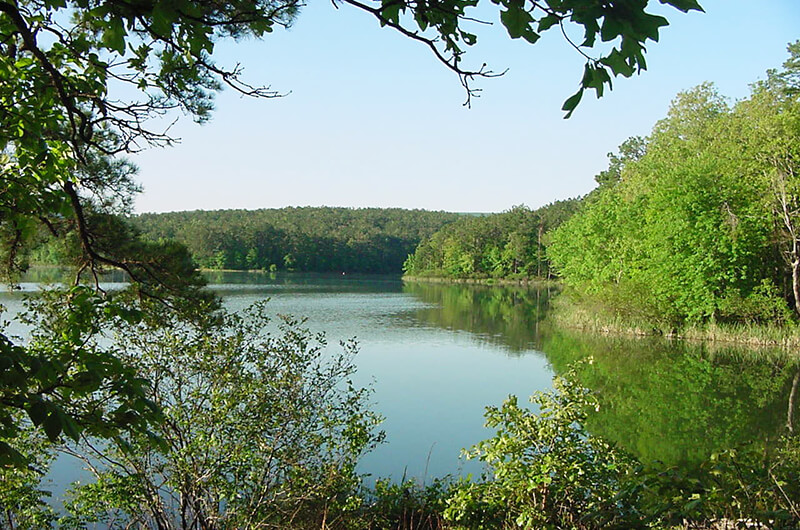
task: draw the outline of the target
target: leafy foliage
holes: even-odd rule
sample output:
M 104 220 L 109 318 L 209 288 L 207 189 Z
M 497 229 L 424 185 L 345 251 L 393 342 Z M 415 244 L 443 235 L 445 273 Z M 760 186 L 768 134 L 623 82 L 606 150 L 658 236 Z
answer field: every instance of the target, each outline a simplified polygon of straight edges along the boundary
M 103 325 L 115 321 L 138 321 L 141 313 L 124 304 L 98 294 L 88 287 L 75 287 L 65 292 L 51 291 L 32 302 L 37 309 L 28 314 L 28 322 L 35 326 L 32 338 L 25 347 L 16 346 L 4 335 L 0 335 L 2 368 L 0 377 L 0 419 L 4 441 L 0 438 L 0 455 L 3 465 L 23 466 L 28 457 L 10 443 L 22 432 L 17 411 L 24 411 L 31 423 L 41 428 L 52 443 L 61 439 L 62 434 L 77 442 L 82 434 L 108 437 L 125 428 L 147 433 L 150 423 L 160 418 L 158 408 L 145 395 L 146 381 L 140 378 L 133 369 L 121 361 L 103 341 Z
M 519 406 L 512 396 L 500 408 L 487 408 L 487 426 L 496 429 L 496 434 L 473 448 L 468 455 L 479 458 L 488 464 L 488 472 L 477 482 L 463 481 L 448 500 L 445 517 L 459 528 L 563 528 L 586 529 L 613 528 L 732 528 L 764 523 L 772 528 L 794 528 L 800 521 L 800 512 L 797 505 L 798 442 L 796 437 L 787 436 L 767 452 L 756 444 L 711 455 L 696 472 L 687 473 L 675 468 L 643 465 L 637 459 L 587 431 L 585 424 L 599 404 L 588 391 L 575 382 L 575 372 L 567 372 L 566 377 L 554 379 L 555 392 L 535 394 L 531 399 L 539 408 L 538 414 Z
M 136 366 L 138 375 L 151 382 L 146 396 L 162 410 L 165 418 L 154 428 L 158 441 L 154 446 L 152 436 L 127 435 L 101 445 L 88 442 L 69 451 L 88 462 L 97 479 L 94 483 L 75 487 L 67 507 L 72 514 L 63 522 L 77 527 L 100 521 L 114 528 L 134 525 L 155 528 L 235 527 L 246 528 L 318 527 L 322 520 L 334 525 L 338 517 L 361 506 L 357 494 L 361 482 L 354 470 L 358 457 L 383 437 L 374 430 L 380 419 L 366 409 L 368 390 L 354 388 L 348 379 L 353 370 L 354 342 L 344 343 L 339 353 L 326 352 L 324 338 L 309 332 L 300 321 L 284 317 L 273 332 L 262 303 L 242 315 L 226 315 L 219 321 L 197 325 L 173 319 L 168 327 L 142 324 L 118 327 L 122 360 Z
M 50 527 L 55 521 L 57 517 L 56 511 L 47 503 L 48 491 L 42 489 L 41 479 L 44 472 L 53 460 L 52 453 L 48 451 L 49 443 L 41 431 L 28 427 L 23 432 L 15 434 L 13 441 L 18 450 L 27 457 L 27 466 L 0 465 L 0 527 L 33 530 Z M 23 420 L 16 418 L 19 423 Z
M 582 211 L 554 232 L 548 253 L 561 277 L 585 299 L 605 300 L 609 313 L 675 326 L 688 322 L 741 321 L 758 323 L 785 322 L 792 318 L 789 307 L 800 308 L 800 265 L 797 229 L 800 128 L 800 101 L 789 91 L 780 74 L 772 73 L 767 82 L 756 84 L 752 96 L 731 107 L 708 83 L 678 95 L 665 119 L 656 124 L 649 139 L 623 145 L 621 158 L 612 158 L 612 167 L 600 177 L 601 186 L 588 197 Z M 634 146 L 635 157 L 624 153 Z
M 135 322 L 143 319 L 156 320 L 168 308 L 188 318 L 203 319 L 218 304 L 209 293 L 201 291 L 203 281 L 184 247 L 171 242 L 147 243 L 137 238 L 132 230 L 113 215 L 90 215 L 84 220 L 103 235 L 93 239 L 92 252 L 107 252 L 129 259 L 126 269 L 140 279 L 123 292 L 107 293 L 98 288 L 100 268 L 85 261 L 86 254 L 71 246 L 78 270 L 73 288 L 51 291 L 32 302 L 34 309 L 27 315 L 34 332 L 29 344 L 21 345 L 13 338 L 0 333 L 0 433 L 7 441 L 0 440 L 0 462 L 21 466 L 26 459 L 12 444 L 20 428 L 16 411 L 24 411 L 33 424 L 43 429 L 51 441 L 57 440 L 62 433 L 76 441 L 83 432 L 93 436 L 113 436 L 121 429 L 146 430 L 150 422 L 159 419 L 158 410 L 144 396 L 145 381 L 135 375 L 135 370 L 119 359 L 115 350 L 104 343 L 104 326 L 117 321 Z M 116 403 L 119 409 L 108 415 L 97 409 L 97 403 L 104 400 Z M 96 287 L 81 284 L 86 266 L 91 270 L 89 277 Z
M 519 406 L 515 397 L 509 397 L 500 408 L 488 407 L 486 413 L 486 426 L 496 431 L 493 437 L 478 444 L 466 456 L 487 462 L 488 472 L 478 483 L 465 482 L 450 499 L 445 515 L 452 521 L 469 528 L 521 527 L 526 528 L 586 528 L 582 521 L 593 518 L 604 519 L 607 525 L 618 524 L 618 518 L 626 517 L 626 507 L 616 504 L 623 484 L 620 479 L 633 471 L 634 462 L 631 457 L 600 439 L 587 434 L 585 427 L 588 409 L 597 406 L 594 398 L 568 375 L 554 379 L 554 393 L 536 393 L 530 400 L 541 411 L 537 414 Z
M 549 261 L 545 258 L 548 240 L 545 236 L 546 232 L 558 226 L 574 212 L 579 204 L 577 200 L 566 200 L 557 202 L 533 211 L 524 206 L 516 206 L 507 212 L 485 216 L 467 217 L 445 227 L 422 242 L 404 264 L 404 271 L 411 276 L 437 276 L 449 278 L 549 278 L 551 274 Z
M 362 527 L 372 529 L 402 529 L 439 530 L 447 527 L 442 516 L 451 486 L 449 479 L 434 479 L 430 484 L 424 485 L 412 479 L 394 482 L 380 478 L 372 489 L 366 492 Z
M 578 92 L 566 100 L 563 106 L 568 118 L 577 107 L 585 90 L 593 90 L 599 98 L 612 85 L 612 76 L 629 77 L 647 68 L 644 54 L 647 41 L 659 41 L 659 29 L 669 24 L 664 17 L 647 12 L 648 0 L 633 0 L 611 3 L 594 0 L 550 0 L 546 1 L 526 0 L 491 0 L 492 8 L 499 10 L 499 21 L 511 39 L 522 39 L 534 45 L 547 30 L 558 30 L 586 61 Z M 467 49 L 478 41 L 478 32 L 469 26 L 479 22 L 470 12 L 484 7 L 479 0 L 449 0 L 433 3 L 415 0 L 341 0 L 346 4 L 350 4 L 373 14 L 382 25 L 394 28 L 406 36 L 426 44 L 441 61 L 458 74 L 467 92 L 467 106 L 476 92 L 469 83 L 477 77 L 491 77 L 496 75 L 484 65 L 477 70 L 463 67 L 463 59 Z M 683 12 L 702 9 L 695 0 L 660 0 L 661 4 L 668 5 Z M 568 36 L 577 32 L 583 32 L 582 42 L 576 43 Z

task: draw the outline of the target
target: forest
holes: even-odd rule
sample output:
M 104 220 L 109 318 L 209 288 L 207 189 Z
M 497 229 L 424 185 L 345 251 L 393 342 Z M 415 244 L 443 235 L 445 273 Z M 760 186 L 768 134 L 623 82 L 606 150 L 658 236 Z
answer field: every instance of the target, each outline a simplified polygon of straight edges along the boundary
M 134 215 L 128 219 L 145 241 L 176 241 L 186 246 L 199 267 L 210 269 L 316 272 L 400 273 L 404 261 L 422 239 L 463 216 L 455 213 L 383 208 L 289 207 L 278 209 L 197 211 Z M 36 263 L 63 264 L 70 254 L 63 242 L 45 236 L 45 242 L 33 251 L 31 259 Z
M 556 202 L 534 210 L 522 205 L 514 207 L 507 212 L 478 217 L 465 217 L 443 228 L 421 243 L 405 262 L 403 268 L 408 277 L 438 277 L 455 279 L 472 278 L 480 279 L 493 278 L 514 279 L 531 278 L 549 279 L 555 276 L 547 255 L 549 240 L 548 233 L 559 226 L 577 210 L 580 204 L 580 200 L 573 199 Z

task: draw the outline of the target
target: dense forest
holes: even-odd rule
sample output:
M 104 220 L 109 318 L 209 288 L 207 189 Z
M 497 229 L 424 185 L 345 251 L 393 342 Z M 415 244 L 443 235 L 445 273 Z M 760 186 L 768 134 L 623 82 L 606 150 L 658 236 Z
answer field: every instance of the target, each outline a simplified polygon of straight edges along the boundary
M 187 246 L 199 267 L 212 269 L 255 270 L 278 270 L 328 272 L 399 273 L 404 261 L 421 240 L 462 216 L 455 213 L 416 210 L 369 208 L 290 207 L 279 209 L 196 211 L 137 215 L 129 219 L 145 240 L 156 241 L 174 240 Z M 36 262 L 63 263 L 62 245 L 44 245 L 32 256 Z
M 577 198 L 553 203 L 535 210 L 522 206 L 516 206 L 506 212 L 480 217 L 466 217 L 446 226 L 421 243 L 404 264 L 404 270 L 409 276 L 454 278 L 526 278 L 531 277 L 550 278 L 553 274 L 547 254 L 548 232 L 561 224 L 578 209 L 580 202 Z
M 617 166 L 586 199 L 580 213 L 553 232 L 548 254 L 564 282 L 585 300 L 594 301 L 617 315 L 673 325 L 714 321 L 783 322 L 792 317 L 791 309 L 800 310 L 800 87 L 800 42 L 790 46 L 791 58 L 781 71 L 769 71 L 766 80 L 754 84 L 749 97 L 731 104 L 708 83 L 677 95 L 666 117 L 657 123 L 648 139 L 629 140 Z

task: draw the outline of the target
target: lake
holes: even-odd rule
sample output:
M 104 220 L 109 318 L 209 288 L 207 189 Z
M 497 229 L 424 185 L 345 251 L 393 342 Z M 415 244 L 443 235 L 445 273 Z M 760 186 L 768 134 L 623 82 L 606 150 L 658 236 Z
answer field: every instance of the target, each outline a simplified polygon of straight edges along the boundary
M 411 284 L 405 285 L 398 277 L 321 275 L 275 275 L 236 273 L 217 273 L 211 277 L 212 287 L 232 311 L 241 310 L 257 300 L 270 299 L 268 307 L 277 314 L 290 314 L 307 317 L 311 330 L 325 332 L 331 348 L 340 341 L 355 337 L 360 346 L 354 383 L 372 386 L 374 407 L 385 419 L 382 428 L 387 434 L 387 443 L 377 448 L 362 461 L 361 470 L 374 476 L 411 477 L 425 478 L 463 471 L 479 472 L 480 467 L 473 461 L 464 469 L 459 457 L 461 450 L 485 438 L 488 433 L 482 424 L 485 405 L 501 403 L 509 394 L 526 396 L 537 390 L 550 388 L 553 373 L 546 358 L 535 346 L 535 333 L 527 333 L 520 344 L 510 345 L 502 322 L 489 323 L 483 329 L 469 328 L 446 321 L 451 304 L 424 296 Z M 475 313 L 475 322 L 485 317 Z
M 748 441 L 775 438 L 784 427 L 792 378 L 799 366 L 781 354 L 656 339 L 629 339 L 593 335 L 556 327 L 549 317 L 550 302 L 556 293 L 548 290 L 468 285 L 405 283 L 397 277 L 240 273 L 211 273 L 212 288 L 234 312 L 266 298 L 273 313 L 307 317 L 310 329 L 326 333 L 331 349 L 340 341 L 355 337 L 360 345 L 355 383 L 373 388 L 374 409 L 383 415 L 387 441 L 364 458 L 359 469 L 374 476 L 416 477 L 422 480 L 435 476 L 481 471 L 477 463 L 459 460 L 460 451 L 492 434 L 482 426 L 484 406 L 500 404 L 510 393 L 518 396 L 523 403 L 533 391 L 550 389 L 553 375 L 562 373 L 577 360 L 591 357 L 593 362 L 578 365 L 579 381 L 596 392 L 602 405 L 588 426 L 593 433 L 604 435 L 645 460 L 690 468 L 711 452 Z M 0 303 L 8 308 L 5 319 L 21 309 L 22 293 L 0 292 Z M 75 469 L 65 466 L 58 471 L 54 481 L 68 480 Z M 9 331 L 24 335 L 25 329 L 12 322 Z M 25 283 L 24 290 L 36 290 L 36 283 Z

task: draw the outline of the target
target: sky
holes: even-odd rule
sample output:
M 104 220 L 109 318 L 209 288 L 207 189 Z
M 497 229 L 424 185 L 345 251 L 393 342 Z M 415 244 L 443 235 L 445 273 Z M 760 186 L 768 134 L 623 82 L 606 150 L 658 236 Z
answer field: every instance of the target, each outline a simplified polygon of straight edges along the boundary
M 500 212 L 522 203 L 534 207 L 588 193 L 595 185 L 594 176 L 607 167 L 607 154 L 632 135 L 647 135 L 678 92 L 711 80 L 731 101 L 748 96 L 749 85 L 786 60 L 786 44 L 800 38 L 800 0 L 699 0 L 706 12 L 684 14 L 656 3 L 652 10 L 669 18 L 670 26 L 662 29 L 659 42 L 647 44 L 648 70 L 635 77 L 615 79 L 613 90 L 597 101 L 589 92 L 573 116 L 566 121 L 560 105 L 578 88 L 584 62 L 556 31 L 547 32 L 536 45 L 511 40 L 499 23 L 479 28 L 479 43 L 467 52 L 466 64 L 476 67 L 485 62 L 493 71 L 508 71 L 501 77 L 476 82 L 482 91 L 469 108 L 462 106 L 466 95 L 456 76 L 435 59 L 428 49 L 388 28 L 381 28 L 373 17 L 348 6 L 334 7 L 330 1 L 310 2 L 289 30 L 278 30 L 262 39 L 218 44 L 216 56 L 218 65 L 242 64 L 246 82 L 269 86 L 285 97 L 252 100 L 227 89 L 217 96 L 214 118 L 202 126 L 181 115 L 170 132 L 182 140 L 174 147 L 147 150 L 132 157 L 143 191 L 135 202 L 135 212 L 276 208 L 293 206 L 395 207 L 464 212 Z

